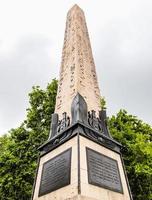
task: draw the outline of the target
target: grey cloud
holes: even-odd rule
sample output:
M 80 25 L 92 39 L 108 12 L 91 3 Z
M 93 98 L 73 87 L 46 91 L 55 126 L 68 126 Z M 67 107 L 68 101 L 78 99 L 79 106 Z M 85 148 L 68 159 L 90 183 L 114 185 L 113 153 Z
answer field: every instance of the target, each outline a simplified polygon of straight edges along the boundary
M 126 1 L 126 3 L 120 1 L 112 2 L 114 1 L 105 2 L 101 7 L 96 5 L 100 4 L 98 0 L 98 4 L 92 3 L 94 7 L 87 2 L 85 10 L 89 32 L 91 39 L 98 77 L 98 80 L 100 84 L 101 94 L 106 97 L 108 110 L 109 115 L 116 113 L 120 108 L 124 108 L 132 114 L 136 115 L 145 121 L 152 124 L 152 108 L 151 104 L 152 100 L 152 79 L 152 58 L 151 54 L 152 50 L 152 22 L 151 1 Z M 44 35 L 54 35 L 54 43 L 41 35 L 30 35 L 20 39 L 14 47 L 12 52 L 7 53 L 0 58 L 0 134 L 5 132 L 10 128 L 17 126 L 24 119 L 26 112 L 26 108 L 28 105 L 28 100 L 27 95 L 33 85 L 40 85 L 43 87 L 53 78 L 58 76 L 62 42 L 64 31 L 61 24 L 58 24 L 55 20 L 59 22 L 63 21 L 63 27 L 66 22 L 61 20 L 63 13 L 60 13 L 46 16 L 48 17 L 41 20 L 46 20 L 47 26 L 51 25 L 50 32 L 44 27 Z M 94 15 L 92 8 L 97 9 L 97 11 Z M 63 6 L 62 11 L 70 7 L 67 4 L 65 9 Z M 114 8 L 108 7 L 113 2 Z M 58 8 L 58 4 L 56 7 L 52 7 L 54 10 Z M 53 12 L 49 9 L 48 14 Z M 3 41 L 0 41 L 1 46 Z M 98 16 L 100 19 L 96 20 Z M 58 33 L 56 37 L 56 32 Z
M 108 106 L 108 112 L 110 115 L 115 113 L 121 108 L 123 108 L 147 122 L 152 124 L 152 119 L 151 115 L 152 111 L 152 88 L 151 90 L 152 82 L 152 58 L 151 54 L 152 50 L 152 30 L 150 20 L 146 18 L 143 20 L 142 15 L 137 21 L 136 17 L 131 20 L 127 21 L 121 19 L 116 22 L 112 21 L 110 22 L 105 29 L 106 33 L 102 30 L 100 33 L 100 39 L 96 45 L 98 53 L 95 55 L 98 74 L 100 74 L 99 80 L 101 88 L 101 93 L 106 97 Z
M 56 77 L 56 72 L 54 64 L 51 60 L 51 53 L 52 51 L 51 46 L 51 42 L 47 39 L 40 36 L 35 36 L 33 37 L 26 37 L 21 39 L 16 45 L 14 49 L 13 53 L 6 54 L 6 55 L 0 58 L 0 129 L 1 127 L 0 133 L 4 133 L 10 128 L 16 127 L 22 122 L 25 117 L 26 111 L 28 104 L 28 93 L 30 92 L 33 85 L 38 85 L 45 86 L 51 79 Z

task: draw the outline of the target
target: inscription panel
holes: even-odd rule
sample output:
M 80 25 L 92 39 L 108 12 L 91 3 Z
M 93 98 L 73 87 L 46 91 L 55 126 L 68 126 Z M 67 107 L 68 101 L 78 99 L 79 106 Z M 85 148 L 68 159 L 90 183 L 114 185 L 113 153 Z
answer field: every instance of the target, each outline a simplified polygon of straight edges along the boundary
M 41 196 L 56 190 L 69 184 L 70 184 L 71 165 L 71 154 L 72 148 L 71 148 L 67 150 L 53 158 L 43 164 L 43 166 L 41 178 L 39 193 L 39 196 Z
M 101 187 L 115 191 L 121 193 L 123 193 L 122 183 L 121 182 L 119 170 L 118 166 L 117 161 L 100 153 L 88 148 L 86 148 L 87 159 L 88 175 L 88 180 L 89 184 L 95 185 Z

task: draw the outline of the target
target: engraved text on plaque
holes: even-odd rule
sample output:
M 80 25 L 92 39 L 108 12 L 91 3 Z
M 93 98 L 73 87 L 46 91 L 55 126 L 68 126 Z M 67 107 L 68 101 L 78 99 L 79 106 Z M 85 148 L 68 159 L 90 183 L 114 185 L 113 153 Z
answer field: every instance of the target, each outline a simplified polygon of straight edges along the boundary
M 97 152 L 91 149 L 87 148 L 86 147 L 87 157 L 88 175 L 88 179 L 89 183 L 97 186 L 105 188 L 121 193 L 123 193 L 122 185 L 119 172 L 117 161 L 111 158 Z
M 43 164 L 42 174 L 41 179 L 39 192 L 39 196 L 41 196 L 56 190 L 69 184 L 70 184 L 71 158 L 71 153 L 72 149 L 71 148 L 67 150 L 53 158 Z

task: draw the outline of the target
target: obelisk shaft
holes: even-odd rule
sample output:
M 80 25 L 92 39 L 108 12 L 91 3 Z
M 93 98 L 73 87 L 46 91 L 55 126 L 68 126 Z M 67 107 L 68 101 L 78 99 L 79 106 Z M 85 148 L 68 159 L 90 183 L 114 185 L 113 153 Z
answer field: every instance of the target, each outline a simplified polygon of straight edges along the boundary
M 82 10 L 76 5 L 71 8 L 71 9 L 68 13 L 67 17 L 65 35 L 62 56 L 62 61 L 61 65 L 59 83 L 57 95 L 56 102 L 55 112 L 59 114 L 59 117 L 61 117 L 62 113 L 66 111 L 69 116 L 71 115 L 71 104 L 74 97 L 78 92 L 83 96 L 87 104 L 89 110 L 94 110 L 98 112 L 100 109 L 100 93 L 98 85 L 95 67 L 88 33 L 84 14 Z

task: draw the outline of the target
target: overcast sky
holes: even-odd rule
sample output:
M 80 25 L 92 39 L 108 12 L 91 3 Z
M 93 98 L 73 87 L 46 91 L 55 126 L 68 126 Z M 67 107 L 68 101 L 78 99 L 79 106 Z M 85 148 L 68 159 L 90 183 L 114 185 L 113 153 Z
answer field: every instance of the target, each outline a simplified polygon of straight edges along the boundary
M 10 129 L 19 126 L 26 116 L 26 109 L 28 106 L 28 95 L 33 85 L 40 85 L 43 89 L 54 77 L 58 78 L 66 19 L 66 15 L 69 9 L 76 3 L 84 10 L 87 23 L 93 51 L 101 94 L 106 98 L 108 110 L 108 115 L 115 114 L 121 108 L 125 109 L 130 113 L 137 116 L 146 122 L 152 124 L 152 0 L 109 0 L 74 0 L 14 0 L 0 0 L 0 134 L 4 134 Z

